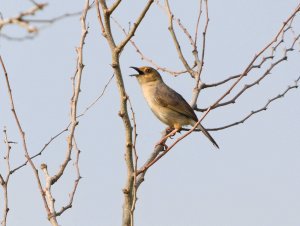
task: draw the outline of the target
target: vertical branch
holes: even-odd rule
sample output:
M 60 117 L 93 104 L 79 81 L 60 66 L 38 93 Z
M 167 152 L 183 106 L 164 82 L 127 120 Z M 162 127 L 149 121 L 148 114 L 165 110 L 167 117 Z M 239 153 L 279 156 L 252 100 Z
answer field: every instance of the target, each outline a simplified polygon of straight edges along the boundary
M 171 11 L 168 0 L 165 0 L 165 3 L 168 14 L 169 20 L 169 25 L 168 30 L 169 30 L 173 40 L 175 46 L 178 54 L 179 58 L 186 69 L 191 76 L 194 77 L 194 72 L 187 62 L 185 58 L 182 53 L 180 45 L 175 33 L 173 26 L 173 17 L 174 17 Z
M 193 90 L 193 93 L 191 103 L 192 108 L 195 108 L 197 105 L 197 101 L 203 84 L 201 80 L 201 76 L 204 64 L 205 51 L 206 43 L 206 37 L 209 20 L 208 9 L 208 0 L 203 0 L 205 1 L 206 21 L 204 29 L 202 34 L 203 36 L 202 42 L 201 61 L 199 58 L 196 41 L 197 35 L 198 27 L 196 28 L 195 41 L 195 47 L 193 51 L 193 53 L 197 67 L 198 70 L 197 71 L 195 78 L 195 86 Z
M 144 8 L 133 24 L 133 25 L 127 36 L 118 44 L 115 43 L 111 28 L 111 10 L 107 6 L 105 0 L 96 0 L 96 8 L 100 26 L 104 28 L 103 35 L 106 39 L 111 51 L 111 65 L 113 69 L 118 90 L 120 98 L 120 108 L 119 115 L 122 119 L 125 132 L 125 159 L 127 170 L 127 177 L 125 186 L 123 190 L 124 198 L 122 226 L 129 226 L 133 225 L 132 218 L 132 210 L 134 191 L 133 185 L 134 179 L 134 164 L 132 151 L 133 147 L 132 128 L 128 112 L 127 105 L 128 95 L 127 95 L 121 71 L 120 59 L 120 55 L 122 51 L 127 44 L 133 36 L 138 27 L 148 11 L 154 0 L 148 0 Z M 103 15 L 103 22 L 100 13 L 99 5 L 100 3 Z
M 206 43 L 206 36 L 209 22 L 208 5 L 208 0 L 204 0 L 205 2 L 206 19 L 206 22 L 203 33 L 202 32 L 203 37 L 202 44 L 202 48 L 201 59 L 197 64 L 199 68 L 198 75 L 199 75 L 199 79 L 198 83 L 199 83 L 201 74 L 202 74 L 202 72 L 204 64 L 205 51 Z M 198 58 L 198 53 L 197 55 L 197 60 Z
M 134 163 L 133 182 L 133 195 L 132 200 L 133 198 L 131 209 L 131 226 L 135 225 L 134 224 L 134 213 L 137 200 L 137 174 L 138 160 L 138 156 L 136 148 L 137 135 L 137 127 L 135 117 L 135 113 L 134 113 L 132 105 L 130 100 L 128 97 L 128 100 L 131 112 L 133 124 L 133 151 Z
M 70 104 L 70 125 L 69 134 L 67 138 L 67 145 L 66 156 L 64 160 L 56 174 L 52 176 L 48 173 L 47 165 L 42 163 L 41 168 L 44 173 L 46 181 L 45 190 L 45 194 L 51 213 L 51 218 L 49 218 L 50 222 L 52 220 L 56 222 L 56 218 L 63 213 L 66 209 L 71 208 L 74 196 L 79 180 L 75 181 L 75 185 L 69 204 L 56 214 L 55 205 L 55 200 L 51 192 L 52 185 L 56 183 L 60 179 L 64 172 L 68 164 L 71 159 L 71 155 L 73 148 L 74 144 L 73 143 L 75 134 L 75 130 L 78 124 L 77 117 L 77 109 L 79 98 L 81 84 L 82 74 L 84 66 L 83 61 L 83 48 L 85 41 L 85 39 L 88 33 L 88 28 L 86 25 L 86 18 L 89 7 L 89 0 L 86 0 L 84 8 L 82 14 L 81 19 L 81 23 L 82 31 L 80 40 L 79 45 L 76 50 L 77 54 L 77 63 L 76 72 L 74 76 L 72 81 L 73 87 L 73 93 Z
M 77 64 L 75 76 L 73 78 L 73 93 L 70 104 L 70 125 L 69 132 L 70 130 L 67 140 L 67 146 L 66 157 L 63 163 L 58 171 L 52 178 L 52 184 L 54 184 L 62 175 L 63 174 L 66 167 L 71 159 L 70 157 L 73 146 L 73 140 L 75 132 L 76 126 L 78 125 L 77 116 L 77 108 L 79 97 L 79 95 L 81 91 L 81 84 L 82 74 L 84 66 L 83 61 L 83 47 L 85 43 L 85 39 L 88 33 L 88 28 L 86 25 L 86 18 L 87 12 L 89 8 L 89 0 L 87 0 L 85 4 L 85 7 L 82 13 L 81 19 L 81 23 L 82 31 L 80 40 L 79 45 L 76 50 L 77 54 Z
M 4 179 L 0 173 L 0 183 L 2 187 L 3 191 L 4 200 L 3 211 L 2 217 L 1 226 L 6 226 L 7 224 L 7 218 L 9 210 L 8 203 L 8 185 L 11 173 L 10 175 L 10 171 L 11 170 L 10 163 L 10 154 L 11 148 L 10 143 L 8 139 L 6 128 L 4 128 L 4 141 L 6 145 L 6 154 L 4 158 L 6 163 L 6 178 Z
M 200 21 L 202 13 L 202 8 L 203 0 L 200 0 L 199 5 L 199 11 L 197 20 L 195 32 L 194 43 L 195 44 L 194 49 L 197 49 L 197 45 L 198 33 Z
M 116 45 L 112 33 L 110 23 L 110 17 L 107 11 L 106 1 L 102 0 L 100 2 L 102 9 L 104 21 L 104 27 L 105 33 L 102 35 L 106 38 L 111 50 L 112 60 L 112 66 L 114 71 L 116 83 L 117 85 L 120 98 L 120 108 L 119 115 L 122 119 L 124 127 L 125 133 L 125 159 L 127 170 L 127 175 L 126 184 L 123 190 L 124 197 L 123 212 L 123 226 L 131 226 L 131 213 L 132 199 L 133 179 L 132 175 L 134 170 L 133 164 L 132 151 L 132 128 L 127 109 L 127 96 L 120 67 L 119 56 L 119 52 L 116 51 Z M 102 17 L 99 14 L 100 10 L 97 10 L 98 18 Z M 98 6 L 99 4 L 98 0 L 96 0 Z
M 97 16 L 100 26 L 102 34 L 105 38 L 106 38 L 105 34 L 106 36 L 104 25 L 100 11 L 99 6 L 99 0 L 94 1 L 96 2 L 96 8 Z

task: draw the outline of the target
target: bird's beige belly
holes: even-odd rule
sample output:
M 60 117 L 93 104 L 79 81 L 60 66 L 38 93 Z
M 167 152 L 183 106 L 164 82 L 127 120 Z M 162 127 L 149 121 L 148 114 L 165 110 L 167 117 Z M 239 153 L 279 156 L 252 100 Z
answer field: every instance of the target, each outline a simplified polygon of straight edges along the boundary
M 182 126 L 189 125 L 191 124 L 190 119 L 183 115 L 175 111 L 165 107 L 159 106 L 156 104 L 148 103 L 152 111 L 160 121 L 161 121 L 165 124 L 171 127 L 177 128 L 181 128 Z
M 192 120 L 182 114 L 168 108 L 160 105 L 156 102 L 154 97 L 155 93 L 155 85 L 152 86 L 150 85 L 143 87 L 143 93 L 147 102 L 149 106 L 152 111 L 160 121 L 167 125 L 171 127 L 178 128 L 180 128 L 185 125 L 192 125 L 195 123 L 190 121 Z

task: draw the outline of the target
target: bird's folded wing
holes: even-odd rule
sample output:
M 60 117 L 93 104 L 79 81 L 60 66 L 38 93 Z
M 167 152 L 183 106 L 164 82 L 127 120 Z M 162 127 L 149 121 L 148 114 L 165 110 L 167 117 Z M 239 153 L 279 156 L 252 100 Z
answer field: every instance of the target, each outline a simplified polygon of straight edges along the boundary
M 157 103 L 163 107 L 164 107 L 168 108 L 196 121 L 198 121 L 197 117 L 192 108 L 191 107 L 182 96 L 172 89 L 164 84 L 165 85 L 161 85 L 156 88 L 154 98 Z

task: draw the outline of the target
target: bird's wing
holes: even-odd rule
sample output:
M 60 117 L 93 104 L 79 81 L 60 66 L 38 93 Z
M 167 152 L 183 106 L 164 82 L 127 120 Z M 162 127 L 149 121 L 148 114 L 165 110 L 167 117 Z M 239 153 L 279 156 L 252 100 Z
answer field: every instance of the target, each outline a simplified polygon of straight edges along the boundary
M 161 84 L 156 88 L 154 98 L 157 103 L 162 106 L 170 109 L 186 116 L 193 119 L 193 120 L 198 121 L 197 117 L 194 111 L 191 107 L 182 96 L 172 89 L 166 85 L 165 84 Z

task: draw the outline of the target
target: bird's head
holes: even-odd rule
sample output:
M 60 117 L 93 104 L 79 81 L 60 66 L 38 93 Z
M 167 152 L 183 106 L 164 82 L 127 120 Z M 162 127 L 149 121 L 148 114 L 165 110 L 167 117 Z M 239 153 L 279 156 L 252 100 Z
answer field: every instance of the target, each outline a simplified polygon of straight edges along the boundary
M 130 67 L 134 69 L 138 72 L 138 74 L 134 74 L 130 76 L 135 76 L 138 80 L 141 85 L 149 82 L 158 81 L 162 81 L 161 75 L 158 72 L 158 71 L 153 68 L 145 66 L 141 67 Z

